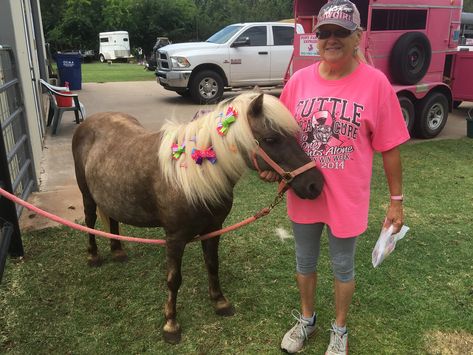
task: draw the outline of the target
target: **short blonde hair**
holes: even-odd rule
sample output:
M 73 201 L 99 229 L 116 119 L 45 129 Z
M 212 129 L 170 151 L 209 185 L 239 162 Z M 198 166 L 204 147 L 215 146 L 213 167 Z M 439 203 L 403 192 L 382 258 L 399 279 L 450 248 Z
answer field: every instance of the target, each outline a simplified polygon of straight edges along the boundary
M 359 47 L 356 47 L 355 51 L 354 56 L 358 61 L 359 62 L 363 63 L 367 63 L 367 61 L 362 50 L 361 51 Z M 362 27 L 358 27 L 354 32 L 360 32 L 362 36 L 363 30 L 363 28 Z

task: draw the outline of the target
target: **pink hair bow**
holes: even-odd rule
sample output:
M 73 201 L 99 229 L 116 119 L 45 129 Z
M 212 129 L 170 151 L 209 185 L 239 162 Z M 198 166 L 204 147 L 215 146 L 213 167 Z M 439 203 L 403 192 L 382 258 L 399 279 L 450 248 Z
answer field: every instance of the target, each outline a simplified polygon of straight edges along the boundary
M 238 116 L 238 112 L 231 106 L 228 106 L 226 114 L 222 121 L 218 123 L 217 128 L 218 133 L 222 136 L 226 135 L 231 124 L 233 124 Z
M 183 143 L 180 147 L 175 143 L 173 143 L 171 149 L 172 147 L 172 155 L 173 159 L 177 160 L 185 151 L 185 143 Z
M 209 148 L 204 150 L 193 149 L 191 155 L 192 159 L 194 159 L 196 163 L 196 164 L 201 165 L 204 159 L 206 159 L 212 163 L 213 164 L 215 164 L 217 160 L 216 155 L 212 147 Z

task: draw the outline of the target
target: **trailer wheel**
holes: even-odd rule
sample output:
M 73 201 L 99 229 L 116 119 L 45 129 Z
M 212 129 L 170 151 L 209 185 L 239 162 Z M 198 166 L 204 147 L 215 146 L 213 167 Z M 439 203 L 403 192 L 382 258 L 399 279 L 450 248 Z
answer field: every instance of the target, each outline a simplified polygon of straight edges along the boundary
M 424 97 L 419 103 L 415 123 L 415 132 L 418 137 L 423 138 L 432 138 L 438 135 L 442 130 L 447 122 L 448 114 L 448 100 L 446 96 L 439 92 L 433 92 Z
M 211 104 L 216 103 L 222 98 L 223 92 L 224 87 L 223 80 L 219 74 L 214 71 L 208 70 L 204 70 L 197 73 L 193 79 L 190 86 L 190 90 L 191 96 L 194 101 L 199 104 Z
M 415 111 L 413 102 L 407 97 L 402 95 L 401 94 L 398 98 L 398 99 L 400 103 L 402 113 L 408 130 L 412 136 L 414 124 L 415 118 Z
M 106 59 L 105 61 L 105 58 L 103 54 L 100 54 L 99 59 L 101 63 L 105 63 Z
M 430 42 L 426 35 L 420 32 L 408 32 L 399 37 L 399 38 L 393 47 L 390 56 L 390 71 L 394 82 L 406 85 L 411 85 L 416 83 L 422 79 L 426 73 L 430 64 L 431 58 L 431 47 Z

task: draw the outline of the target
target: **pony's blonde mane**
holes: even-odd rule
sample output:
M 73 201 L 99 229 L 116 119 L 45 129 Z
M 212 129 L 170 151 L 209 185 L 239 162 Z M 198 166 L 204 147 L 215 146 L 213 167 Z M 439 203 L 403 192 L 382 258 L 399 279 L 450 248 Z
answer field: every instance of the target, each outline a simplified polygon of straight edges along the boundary
M 231 101 L 227 100 L 218 104 L 213 111 L 203 114 L 187 124 L 180 124 L 176 122 L 166 122 L 162 128 L 162 140 L 159 150 L 159 160 L 161 170 L 167 182 L 184 193 L 188 201 L 193 204 L 214 205 L 222 202 L 223 198 L 229 196 L 234 185 L 243 173 L 247 167 L 244 157 L 253 152 L 257 145 L 248 122 L 248 109 L 252 101 L 260 95 L 255 92 L 241 94 Z M 293 134 L 299 129 L 290 112 L 273 96 L 264 94 L 263 105 L 264 122 L 279 132 Z M 222 136 L 217 131 L 218 124 L 230 105 L 237 111 L 238 115 L 235 122 L 230 126 L 226 135 Z M 205 159 L 200 166 L 192 159 L 191 155 L 193 148 L 202 150 L 207 148 L 212 147 L 216 154 L 217 161 L 214 165 Z M 172 145 L 177 143 L 180 148 L 185 142 L 185 151 L 177 160 L 172 157 Z

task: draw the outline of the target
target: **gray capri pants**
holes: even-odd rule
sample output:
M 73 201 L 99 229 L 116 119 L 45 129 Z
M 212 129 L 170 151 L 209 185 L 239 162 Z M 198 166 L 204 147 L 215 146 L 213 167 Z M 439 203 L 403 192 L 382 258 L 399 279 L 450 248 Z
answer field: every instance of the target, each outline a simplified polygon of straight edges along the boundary
M 293 230 L 295 238 L 296 260 L 296 269 L 299 274 L 308 274 L 316 272 L 318 259 L 320 252 L 320 242 L 323 229 L 325 225 L 324 223 L 302 224 L 293 222 Z M 356 237 L 348 238 L 336 238 L 327 225 L 330 255 L 333 273 L 335 278 L 343 282 L 347 282 L 353 280 L 355 275 L 354 268 L 354 262 L 356 243 Z

